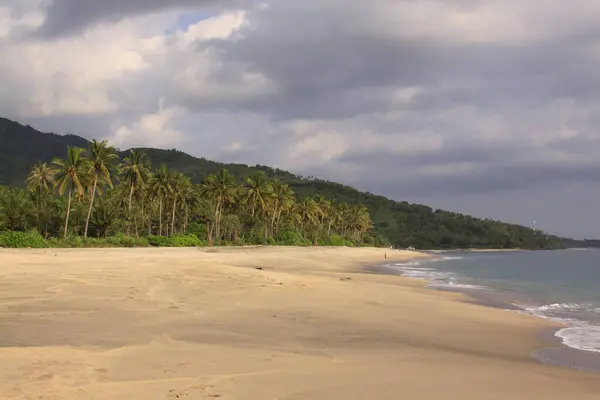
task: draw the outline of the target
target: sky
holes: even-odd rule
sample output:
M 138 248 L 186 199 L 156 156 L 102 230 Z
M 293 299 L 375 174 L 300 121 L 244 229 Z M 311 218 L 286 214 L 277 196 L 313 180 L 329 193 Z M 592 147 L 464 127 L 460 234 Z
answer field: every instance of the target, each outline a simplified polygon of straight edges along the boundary
M 600 237 L 600 133 L 600 1 L 583 0 L 123 0 L 0 0 L 0 115 L 45 131 L 76 134 L 88 138 L 107 139 L 121 149 L 138 146 L 173 148 L 218 161 L 268 165 L 303 175 L 336 181 L 399 200 L 532 226 L 551 232 L 578 238 Z

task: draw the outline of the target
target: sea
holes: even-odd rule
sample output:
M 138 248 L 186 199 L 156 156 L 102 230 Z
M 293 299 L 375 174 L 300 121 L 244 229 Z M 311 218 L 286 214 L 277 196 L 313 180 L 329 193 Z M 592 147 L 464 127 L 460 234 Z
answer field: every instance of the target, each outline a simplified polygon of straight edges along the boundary
M 498 252 L 457 252 L 435 253 L 436 259 L 414 261 L 403 263 L 388 263 L 383 266 L 388 272 L 409 277 L 426 280 L 430 288 L 465 292 L 471 294 L 476 298 L 500 299 L 496 306 L 505 304 L 507 309 L 536 316 L 564 324 L 566 326 L 553 334 L 566 346 L 577 351 L 588 353 L 587 357 L 595 359 L 600 367 L 600 249 L 568 249 L 566 250 Z

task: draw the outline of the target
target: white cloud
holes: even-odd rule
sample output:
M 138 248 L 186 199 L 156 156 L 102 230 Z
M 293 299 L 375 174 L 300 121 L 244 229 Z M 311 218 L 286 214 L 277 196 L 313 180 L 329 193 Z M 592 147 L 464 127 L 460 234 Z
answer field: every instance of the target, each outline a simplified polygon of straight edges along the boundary
M 185 145 L 185 135 L 174 127 L 174 120 L 184 115 L 185 111 L 179 107 L 163 108 L 162 103 L 157 112 L 143 115 L 132 124 L 116 126 L 113 133 L 108 139 L 117 146 L 123 149 L 133 147 L 147 147 L 170 148 L 174 147 L 183 148 Z

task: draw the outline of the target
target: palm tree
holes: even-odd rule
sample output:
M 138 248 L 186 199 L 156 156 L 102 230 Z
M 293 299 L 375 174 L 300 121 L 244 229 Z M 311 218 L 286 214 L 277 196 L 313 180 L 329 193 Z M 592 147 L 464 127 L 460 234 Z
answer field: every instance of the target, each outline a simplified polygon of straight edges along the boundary
M 160 168 L 156 171 L 152 178 L 150 185 L 150 190 L 154 198 L 158 198 L 159 204 L 159 235 L 162 235 L 162 231 L 163 223 L 162 225 L 163 206 L 166 199 L 170 194 L 172 190 L 170 177 L 171 173 L 167 168 L 165 164 L 162 164 Z
M 185 200 L 186 192 L 188 187 L 191 187 L 191 182 L 188 177 L 181 173 L 177 172 L 170 175 L 169 179 L 171 188 L 172 208 L 171 231 L 171 235 L 175 234 L 176 211 L 178 202 L 180 199 L 183 203 Z
M 36 206 L 36 217 L 38 228 L 42 231 L 41 214 L 42 214 L 41 210 L 42 206 L 41 204 L 43 195 L 48 193 L 55 183 L 55 177 L 56 171 L 49 167 L 47 163 L 40 163 L 34 165 L 31 169 L 27 178 L 27 185 L 29 190 L 34 193 Z
M 201 186 L 200 192 L 202 196 L 214 202 L 215 204 L 215 220 L 214 227 L 216 238 L 220 237 L 220 226 L 221 218 L 223 214 L 223 210 L 226 205 L 233 202 L 238 191 L 235 180 L 231 173 L 225 169 L 221 169 L 216 175 L 208 176 L 205 181 Z M 212 235 L 209 231 L 209 240 L 212 240 Z
M 317 222 L 317 217 L 319 212 L 318 207 L 314 199 L 308 197 L 304 197 L 298 201 L 295 205 L 295 210 L 296 218 L 300 225 L 301 231 L 304 231 L 308 224 Z
M 194 209 L 198 205 L 199 201 L 199 197 L 197 189 L 198 188 L 193 185 L 187 176 L 185 183 L 181 189 L 180 195 L 184 210 L 183 233 L 187 232 L 188 228 L 188 224 L 190 215 L 190 209 Z
M 87 239 L 88 229 L 98 185 L 99 182 L 103 182 L 112 188 L 111 171 L 116 168 L 118 160 L 115 148 L 109 145 L 105 140 L 100 142 L 94 139 L 90 145 L 87 153 L 89 162 L 89 169 L 88 173 L 92 181 L 92 188 L 90 202 L 85 224 L 84 233 L 84 240 Z
M 76 147 L 72 147 L 68 146 L 67 151 L 67 156 L 64 160 L 58 158 L 53 160 L 52 163 L 56 168 L 57 177 L 56 178 L 56 184 L 59 193 L 62 197 L 67 191 L 67 206 L 64 224 L 64 237 L 68 237 L 68 228 L 72 196 L 74 191 L 82 196 L 84 192 L 84 184 L 86 180 L 86 175 L 88 163 L 86 159 L 82 156 L 84 149 Z
M 319 211 L 317 217 L 319 224 L 320 228 L 324 229 L 326 220 L 327 220 L 328 224 L 328 231 L 327 235 L 329 236 L 330 232 L 330 226 L 331 224 L 330 219 L 332 206 L 331 202 L 321 195 L 318 195 L 315 200 Z
M 347 219 L 350 209 L 349 205 L 345 202 L 341 202 L 343 203 L 338 204 L 336 211 L 336 221 L 339 225 L 339 231 L 342 236 L 346 236 L 347 224 L 346 219 Z
M 262 211 L 264 211 L 266 199 L 272 191 L 272 187 L 270 183 L 262 172 L 258 172 L 246 179 L 247 187 L 245 198 L 246 203 L 250 205 L 252 218 L 254 216 L 257 208 Z
M 140 194 L 144 186 L 150 178 L 150 169 L 146 154 L 139 150 L 130 150 L 129 156 L 125 158 L 120 165 L 120 169 L 122 172 L 121 180 L 127 185 L 129 191 L 128 212 L 128 218 L 131 219 L 132 206 L 132 202 L 135 191 Z M 128 225 L 127 232 L 129 235 L 131 224 L 131 220 Z
M 361 205 L 357 205 L 359 206 L 352 207 L 347 215 L 348 219 L 348 228 L 352 230 L 351 238 L 356 242 L 360 241 L 361 239 L 371 227 L 372 223 L 370 216 L 367 209 Z
M 294 193 L 292 189 L 286 184 L 281 183 L 279 180 L 273 181 L 272 188 L 273 188 L 272 195 L 273 208 L 272 212 L 271 227 L 272 233 L 274 234 L 280 222 L 281 216 L 282 211 L 286 211 L 290 209 L 294 202 Z
M 34 165 L 31 169 L 27 178 L 27 185 L 29 190 L 33 192 L 40 193 L 47 191 L 54 185 L 55 181 L 55 177 L 56 171 L 50 167 L 49 167 L 47 163 L 40 163 Z

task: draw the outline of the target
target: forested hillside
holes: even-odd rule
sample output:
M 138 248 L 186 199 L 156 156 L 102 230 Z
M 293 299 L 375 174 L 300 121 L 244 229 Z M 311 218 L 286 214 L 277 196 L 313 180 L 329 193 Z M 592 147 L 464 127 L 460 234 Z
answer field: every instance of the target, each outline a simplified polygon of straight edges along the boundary
M 248 242 L 277 242 L 273 218 L 278 212 L 272 193 L 275 186 L 284 185 L 291 191 L 296 209 L 288 215 L 285 232 L 295 231 L 305 240 L 315 242 L 331 234 L 333 228 L 345 240 L 363 243 L 392 244 L 399 247 L 436 248 L 557 248 L 563 246 L 563 239 L 524 227 L 490 220 L 484 220 L 443 210 L 434 210 L 427 206 L 394 201 L 375 194 L 360 192 L 351 187 L 332 182 L 304 178 L 287 172 L 266 167 L 219 163 L 191 156 L 176 150 L 137 149 L 136 153 L 143 154 L 148 164 L 147 186 L 164 173 L 174 179 L 189 181 L 189 186 L 198 197 L 195 201 L 203 204 L 204 210 L 195 214 L 194 226 L 209 238 L 210 230 L 215 228 L 215 207 L 220 207 L 221 218 L 228 218 L 238 227 L 229 239 L 239 239 L 239 234 L 246 231 Z M 164 203 L 147 205 L 151 208 L 164 207 L 161 211 L 144 212 L 142 203 L 124 206 L 130 202 L 129 195 L 110 190 L 105 179 L 97 181 L 94 195 L 93 178 L 82 176 L 82 188 L 72 191 L 80 194 L 79 198 L 75 197 L 73 206 L 81 208 L 80 214 L 86 214 L 87 207 L 96 222 L 110 214 L 116 220 L 110 233 L 97 227 L 93 229 L 95 235 L 105 235 L 125 232 L 133 234 L 133 222 L 137 221 L 136 233 L 140 235 L 142 219 L 150 228 L 145 230 L 149 235 L 164 234 L 163 229 L 167 226 L 174 232 L 185 233 L 190 229 L 189 208 L 165 222 L 160 214 L 168 208 L 177 210 L 177 196 L 167 196 L 168 189 L 161 195 L 136 188 L 134 199 L 149 196 L 155 200 L 162 196 Z M 57 158 L 68 161 L 67 146 L 89 149 L 90 143 L 79 136 L 47 134 L 6 119 L 0 119 L 0 184 L 25 189 L 27 178 L 31 179 L 32 167 Z M 0 211 L 4 216 L 0 229 L 7 229 L 7 213 L 15 201 L 23 201 L 27 195 L 32 205 L 39 199 L 17 190 L 0 189 Z M 236 187 L 235 194 L 220 206 L 205 190 L 219 175 Z M 125 157 L 131 158 L 130 151 L 116 151 L 115 162 L 110 171 L 111 179 L 121 191 L 127 182 Z M 348 215 L 345 210 L 360 210 L 362 205 L 368 213 L 369 227 L 360 226 L 352 235 L 343 221 Z M 264 177 L 265 200 L 250 200 L 252 187 L 260 175 Z M 61 199 L 53 185 L 49 185 L 47 199 L 57 198 L 56 210 L 65 208 L 67 187 L 63 187 Z M 86 215 L 82 215 L 69 233 L 81 236 Z M 91 158 L 91 150 L 80 154 L 87 166 Z M 311 208 L 310 215 L 300 212 L 298 204 Z M 59 223 L 55 220 L 52 235 L 60 235 Z M 231 179 L 222 177 L 223 168 L 231 174 Z M 96 197 L 96 206 L 88 207 L 91 197 Z M 257 211 L 256 201 L 261 203 L 261 212 Z M 56 165 L 47 164 L 47 168 L 56 170 Z M 12 229 L 20 227 L 13 220 Z M 120 208 L 110 202 L 121 202 Z

